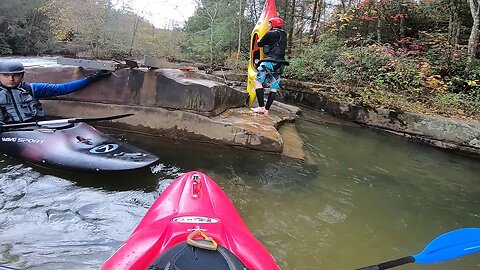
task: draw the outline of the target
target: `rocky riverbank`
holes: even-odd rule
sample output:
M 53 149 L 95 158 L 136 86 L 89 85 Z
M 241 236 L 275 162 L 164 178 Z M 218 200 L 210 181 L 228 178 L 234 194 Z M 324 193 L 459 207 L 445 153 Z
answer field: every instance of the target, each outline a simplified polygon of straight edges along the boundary
M 111 78 L 88 87 L 82 91 L 52 100 L 43 101 L 44 105 L 50 114 L 60 116 L 94 117 L 127 112 L 136 113 L 133 117 L 111 123 L 138 132 L 143 132 L 159 136 L 237 146 L 258 150 L 280 153 L 285 149 L 284 137 L 295 138 L 295 134 L 282 135 L 281 130 L 285 123 L 294 122 L 300 111 L 297 107 L 274 102 L 273 114 L 269 117 L 251 114 L 244 105 L 246 97 L 246 74 L 218 71 L 211 75 L 199 70 L 183 71 L 174 68 L 154 70 L 143 69 L 119 70 Z M 418 142 L 449 150 L 480 157 L 480 122 L 466 119 L 455 119 L 438 116 L 363 107 L 329 100 L 325 94 L 332 90 L 331 86 L 284 79 L 282 93 L 284 100 L 291 104 L 301 105 L 345 120 L 405 137 Z M 28 69 L 26 79 L 32 81 L 63 82 L 83 77 L 90 72 L 79 68 L 51 65 L 49 61 L 40 64 L 34 61 Z M 293 155 L 299 157 L 303 156 L 302 151 Z M 299 146 L 286 147 L 293 150 Z
M 369 127 L 396 134 L 410 139 L 417 142 L 464 154 L 480 157 L 480 122 L 475 120 L 447 118 L 442 116 L 430 115 L 426 115 L 408 112 L 400 112 L 391 110 L 367 108 L 359 106 L 334 101 L 327 99 L 325 94 L 332 90 L 332 86 L 284 79 L 282 83 L 283 91 L 283 98 L 291 104 L 301 105 L 346 120 Z M 230 73 L 216 73 L 219 78 L 224 78 L 227 83 L 234 85 L 239 85 L 243 77 L 246 82 L 246 76 Z

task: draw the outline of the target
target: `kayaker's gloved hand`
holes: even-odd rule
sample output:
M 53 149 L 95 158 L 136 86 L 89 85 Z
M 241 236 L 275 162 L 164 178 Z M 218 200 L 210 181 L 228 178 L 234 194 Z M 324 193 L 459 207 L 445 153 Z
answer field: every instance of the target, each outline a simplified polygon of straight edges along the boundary
M 95 82 L 102 79 L 103 78 L 111 76 L 112 72 L 113 71 L 105 70 L 96 70 L 92 75 L 88 76 L 90 83 Z
M 254 67 L 257 68 L 259 67 L 260 59 L 255 59 L 254 62 Z

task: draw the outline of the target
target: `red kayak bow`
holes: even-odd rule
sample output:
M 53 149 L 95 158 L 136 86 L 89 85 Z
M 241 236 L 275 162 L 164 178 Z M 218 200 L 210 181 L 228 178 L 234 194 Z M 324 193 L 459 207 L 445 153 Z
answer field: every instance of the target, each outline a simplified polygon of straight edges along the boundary
M 137 269 L 246 269 L 264 270 L 280 269 L 273 258 L 263 245 L 250 233 L 233 204 L 222 189 L 211 179 L 206 175 L 196 170 L 185 174 L 175 180 L 160 196 L 146 214 L 128 239 L 124 242 L 120 248 L 104 265 L 101 270 Z

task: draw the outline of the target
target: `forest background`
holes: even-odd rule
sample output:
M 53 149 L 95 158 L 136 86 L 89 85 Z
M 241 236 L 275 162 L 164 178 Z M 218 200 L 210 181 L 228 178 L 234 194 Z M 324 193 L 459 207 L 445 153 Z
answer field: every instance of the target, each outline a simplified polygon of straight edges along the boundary
M 479 0 L 276 0 L 277 9 L 284 20 L 289 41 L 288 54 L 290 65 L 284 74 L 286 78 L 330 85 L 332 90 L 321 93 L 326 97 L 340 102 L 375 108 L 381 108 L 480 120 L 480 63 L 477 59 L 480 21 Z M 128 1 L 112 0 L 1 0 L 0 5 L 0 55 L 60 55 L 104 59 L 120 59 L 141 57 L 147 55 L 174 60 L 178 60 L 207 63 L 211 66 L 223 66 L 242 71 L 246 71 L 249 54 L 250 33 L 258 19 L 264 4 L 265 0 L 197 0 L 197 9 L 182 27 L 173 23 L 164 29 L 158 29 L 143 18 L 150 11 L 134 12 Z

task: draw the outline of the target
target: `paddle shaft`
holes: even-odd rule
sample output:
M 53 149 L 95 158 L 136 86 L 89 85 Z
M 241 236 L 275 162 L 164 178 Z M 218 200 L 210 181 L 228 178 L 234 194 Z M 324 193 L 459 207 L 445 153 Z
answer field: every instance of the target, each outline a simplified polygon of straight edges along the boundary
M 5 266 L 0 265 L 0 270 L 20 270 L 16 268 L 13 268 Z
M 132 115 L 134 114 L 122 114 L 120 115 L 110 116 L 106 117 L 90 118 L 72 118 L 64 119 L 48 120 L 33 122 L 16 123 L 12 124 L 7 124 L 1 125 L 2 130 L 3 129 L 10 129 L 27 127 L 31 126 L 35 126 L 54 125 L 71 123 L 84 122 L 101 121 L 112 120 L 127 117 Z
M 402 265 L 410 263 L 414 263 L 415 261 L 414 257 L 410 256 L 409 256 L 398 259 L 394 260 L 393 260 L 375 265 L 369 266 L 362 268 L 356 269 L 359 270 L 381 270 L 388 269 Z

